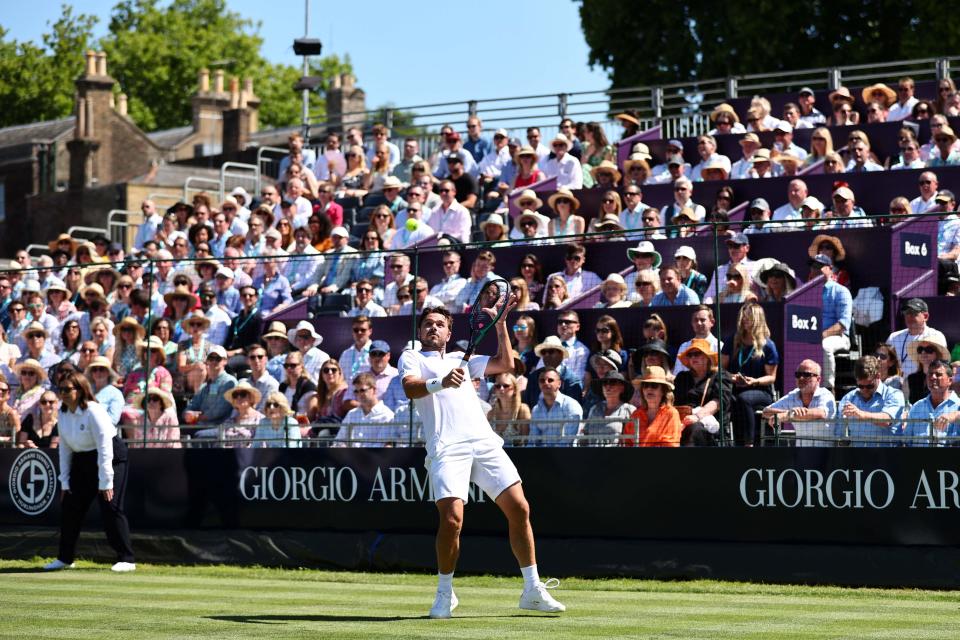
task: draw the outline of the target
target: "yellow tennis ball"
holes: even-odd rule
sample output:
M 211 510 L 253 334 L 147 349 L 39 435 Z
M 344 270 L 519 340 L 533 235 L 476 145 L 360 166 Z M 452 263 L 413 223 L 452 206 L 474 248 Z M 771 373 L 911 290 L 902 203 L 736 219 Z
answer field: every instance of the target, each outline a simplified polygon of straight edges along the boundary
M 405 224 L 406 228 L 411 232 L 416 230 L 418 226 L 418 221 L 412 218 L 408 218 Z

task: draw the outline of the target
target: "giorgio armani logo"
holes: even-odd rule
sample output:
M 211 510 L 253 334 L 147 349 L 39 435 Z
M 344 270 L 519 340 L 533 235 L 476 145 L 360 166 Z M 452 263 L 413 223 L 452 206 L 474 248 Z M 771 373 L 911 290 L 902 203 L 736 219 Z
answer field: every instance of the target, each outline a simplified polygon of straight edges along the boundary
M 9 488 L 11 497 L 14 504 L 22 513 L 31 516 L 42 514 L 52 503 L 57 494 L 57 480 L 55 468 L 47 454 L 37 449 L 28 449 L 18 456 L 12 466 L 9 478 Z

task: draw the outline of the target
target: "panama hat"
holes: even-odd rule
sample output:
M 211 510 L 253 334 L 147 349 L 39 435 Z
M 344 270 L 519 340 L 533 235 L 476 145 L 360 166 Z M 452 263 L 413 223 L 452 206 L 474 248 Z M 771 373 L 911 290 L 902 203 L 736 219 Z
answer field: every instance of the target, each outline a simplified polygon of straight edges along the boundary
M 187 286 L 177 286 L 174 290 L 164 295 L 164 302 L 167 306 L 171 305 L 173 300 L 177 298 L 182 298 L 187 299 L 190 304 L 195 305 L 196 303 L 196 297 Z
M 211 321 L 201 311 L 194 311 L 184 318 L 181 322 L 182 326 L 188 327 L 191 325 L 201 324 L 204 331 L 211 325 Z
M 581 202 L 572 193 L 568 188 L 561 188 L 548 198 L 548 204 L 551 209 L 556 210 L 556 200 L 564 198 L 569 199 L 572 203 L 572 211 L 576 211 L 580 208 Z
M 508 230 L 508 226 L 505 222 L 501 214 L 497 213 L 491 213 L 484 222 L 479 223 L 479 227 L 482 232 L 485 232 L 487 226 L 494 225 L 501 227 L 505 234 Z
M 852 104 L 856 101 L 847 87 L 843 86 L 832 92 L 827 96 L 831 104 L 840 101 L 844 101 Z
M 107 369 L 111 379 L 115 380 L 119 378 L 119 374 L 112 368 L 112 364 L 110 360 L 103 356 L 95 356 L 90 362 L 84 372 L 86 376 L 91 377 L 91 368 L 103 368 Z
M 28 358 L 18 364 L 13 368 L 19 379 L 24 369 L 29 369 L 35 371 L 37 374 L 38 382 L 46 380 L 47 376 L 46 370 L 41 365 L 38 361 L 32 358 Z
M 144 400 L 151 396 L 155 396 L 160 398 L 164 409 L 165 410 L 175 406 L 175 401 L 171 394 L 159 387 L 149 387 L 145 393 L 138 393 L 131 396 L 130 401 L 131 406 L 146 409 L 144 405 Z
M 518 206 L 523 209 L 531 209 L 535 210 L 541 208 L 544 204 L 542 200 L 538 197 L 536 192 L 530 189 L 527 189 L 522 191 L 515 201 Z
M 136 333 L 138 341 L 143 339 L 146 333 L 145 328 L 131 316 L 127 316 L 114 326 L 113 332 L 114 336 L 118 338 L 123 330 L 127 328 L 133 329 Z
M 619 215 L 612 213 L 608 213 L 595 223 L 594 228 L 599 231 L 608 231 L 623 230 L 623 227 L 620 222 Z
M 637 118 L 627 113 L 615 114 L 614 118 L 634 125 L 639 127 L 640 123 Z
M 137 343 L 137 347 L 141 349 L 148 349 L 151 351 L 158 351 L 165 355 L 166 354 L 163 342 L 158 336 L 150 336 L 148 340 L 144 340 Z
M 21 335 L 26 337 L 32 334 L 41 333 L 45 338 L 49 338 L 49 335 L 43 324 L 37 321 L 32 321 L 26 328 L 22 330 Z
M 608 172 L 612 174 L 614 183 L 619 183 L 622 177 L 622 175 L 617 166 L 612 162 L 608 160 L 604 160 L 598 166 L 591 168 L 591 174 L 596 181 L 597 179 L 597 174 L 601 172 Z
M 287 339 L 287 327 L 282 321 L 272 321 L 268 326 L 267 331 L 261 336 L 264 340 L 273 337 Z
M 534 352 L 536 356 L 541 357 L 544 350 L 559 350 L 563 352 L 565 359 L 569 357 L 569 351 L 563 344 L 557 335 L 550 335 L 534 348 Z
M 665 386 L 669 391 L 674 391 L 674 383 L 668 378 L 664 368 L 657 366 L 651 366 L 646 369 L 645 376 L 634 378 L 633 385 L 638 388 L 643 384 L 659 384 Z
M 679 354 L 678 358 L 683 365 L 690 369 L 690 364 L 689 357 L 692 352 L 698 351 L 708 356 L 714 367 L 718 366 L 718 355 L 708 341 L 704 339 L 695 338 L 683 352 Z
M 81 296 L 86 302 L 88 299 L 88 295 L 93 295 L 96 299 L 98 301 L 105 305 L 109 303 L 108 302 L 104 293 L 102 286 L 97 283 L 92 283 L 83 288 L 81 292 Z
M 242 392 L 248 392 L 252 397 L 251 405 L 254 406 L 258 405 L 262 397 L 262 393 L 245 379 L 241 381 L 234 387 L 223 394 L 225 399 L 232 404 L 235 394 Z
M 922 344 L 927 344 L 935 346 L 938 351 L 938 360 L 951 361 L 950 352 L 944 339 L 940 335 L 934 334 L 922 337 L 918 340 L 914 341 L 908 343 L 907 348 L 908 355 L 915 363 L 919 364 L 919 355 L 916 349 Z
M 532 146 L 528 145 L 524 145 L 518 150 L 517 155 L 518 159 L 524 156 L 530 156 L 537 160 L 538 157 L 537 152 Z
M 631 152 L 631 158 L 635 156 L 642 156 L 637 159 L 643 159 L 648 160 L 652 159 L 652 155 L 650 153 L 648 145 L 642 142 L 638 142 L 633 145 Z

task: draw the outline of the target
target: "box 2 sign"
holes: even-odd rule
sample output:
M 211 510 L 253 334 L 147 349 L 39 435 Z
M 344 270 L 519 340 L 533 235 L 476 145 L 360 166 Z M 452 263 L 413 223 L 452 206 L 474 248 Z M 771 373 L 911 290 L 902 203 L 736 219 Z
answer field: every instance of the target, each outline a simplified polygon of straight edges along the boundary
M 902 233 L 900 237 L 901 246 L 900 249 L 900 264 L 904 267 L 927 268 L 931 267 L 934 252 L 930 235 Z
M 822 343 L 822 333 L 821 308 L 815 307 L 788 304 L 786 308 L 787 334 L 787 341 L 818 344 Z

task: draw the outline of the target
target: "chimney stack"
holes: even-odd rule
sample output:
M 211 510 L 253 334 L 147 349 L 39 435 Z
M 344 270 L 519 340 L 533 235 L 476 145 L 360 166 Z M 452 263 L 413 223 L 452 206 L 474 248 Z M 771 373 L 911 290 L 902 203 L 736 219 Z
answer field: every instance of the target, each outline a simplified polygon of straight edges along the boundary
M 210 91 L 210 86 L 209 69 L 204 68 L 199 71 L 198 86 L 198 93 L 206 93 Z
M 97 75 L 104 77 L 108 75 L 107 72 L 106 53 L 102 51 L 96 53 L 97 63 Z
M 119 93 L 118 98 L 117 112 L 122 116 L 128 116 L 128 96 L 124 93 Z
M 214 72 L 214 92 L 221 95 L 224 91 L 224 74 L 223 70 L 219 69 Z
M 86 76 L 93 76 L 97 74 L 97 70 L 96 53 L 92 50 L 87 50 L 85 56 L 86 54 Z

